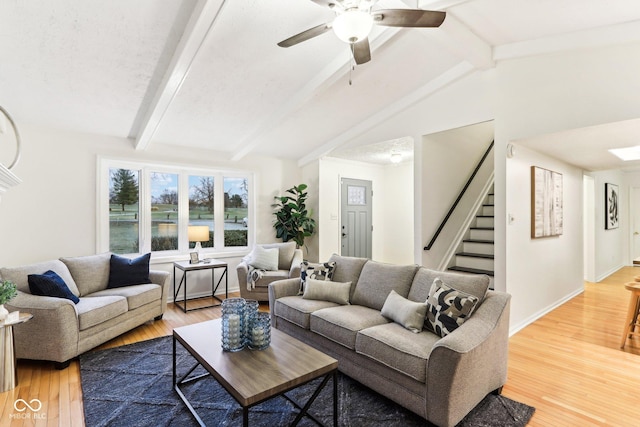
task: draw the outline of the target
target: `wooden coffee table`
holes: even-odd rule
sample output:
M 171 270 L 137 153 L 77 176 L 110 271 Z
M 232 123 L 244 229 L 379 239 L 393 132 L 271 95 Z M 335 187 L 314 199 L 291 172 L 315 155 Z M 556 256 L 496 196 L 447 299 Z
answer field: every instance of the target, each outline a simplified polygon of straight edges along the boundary
M 223 351 L 221 345 L 221 320 L 218 319 L 173 329 L 173 381 L 174 389 L 199 423 L 205 425 L 182 391 L 180 386 L 209 375 L 213 376 L 243 408 L 243 425 L 247 427 L 249 419 L 249 408 L 273 397 L 282 396 L 289 400 L 300 410 L 292 425 L 296 425 L 304 415 L 321 424 L 307 411 L 331 377 L 333 381 L 333 425 L 337 427 L 337 408 L 338 404 L 337 385 L 337 361 L 312 347 L 276 329 L 271 329 L 271 346 L 264 350 L 252 350 L 246 349 L 235 353 Z M 324 377 L 320 384 L 306 403 L 302 405 L 291 399 L 285 393 L 319 377 Z M 198 361 L 181 379 L 176 376 L 176 345 L 177 341 Z M 208 373 L 201 375 L 190 375 L 200 365 L 206 369 Z

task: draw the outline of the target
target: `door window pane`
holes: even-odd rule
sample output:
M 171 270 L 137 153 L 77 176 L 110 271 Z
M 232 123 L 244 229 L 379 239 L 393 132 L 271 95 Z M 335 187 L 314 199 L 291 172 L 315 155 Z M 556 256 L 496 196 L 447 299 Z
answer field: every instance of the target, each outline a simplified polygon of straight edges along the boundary
M 214 176 L 202 176 L 190 175 L 188 179 L 189 181 L 189 226 L 208 226 L 210 236 L 208 242 L 201 242 L 201 247 L 214 247 L 214 242 L 213 238 L 214 232 Z M 193 249 L 195 246 L 195 242 L 189 242 L 189 248 Z
M 247 236 L 249 223 L 248 216 L 248 183 L 246 178 L 224 177 L 224 188 L 224 247 L 243 246 L 248 246 Z
M 154 252 L 159 251 L 178 250 L 178 175 L 174 174 L 153 172 L 150 174 L 151 196 L 151 250 Z
M 109 171 L 109 251 L 121 254 L 139 253 L 139 171 L 126 169 L 110 168 Z
M 366 205 L 366 190 L 364 186 L 354 186 L 350 185 L 346 188 L 348 188 L 348 205 Z

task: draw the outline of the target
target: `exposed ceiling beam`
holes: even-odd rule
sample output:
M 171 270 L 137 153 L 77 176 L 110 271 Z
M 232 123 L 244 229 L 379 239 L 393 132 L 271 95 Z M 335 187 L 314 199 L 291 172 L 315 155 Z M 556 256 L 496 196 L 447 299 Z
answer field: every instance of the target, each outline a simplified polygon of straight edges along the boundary
M 625 23 L 618 24 L 540 38 L 498 46 L 494 47 L 494 60 L 497 61 L 571 50 L 602 47 L 621 44 L 640 42 L 640 21 L 633 21 Z
M 444 22 L 439 28 L 442 31 L 430 32 L 428 36 L 437 40 L 450 51 L 471 63 L 478 69 L 486 69 L 494 67 L 495 63 L 493 57 L 493 48 L 489 44 L 474 33 L 450 12 L 448 12 Z
M 239 145 L 241 148 L 234 153 L 231 158 L 232 161 L 238 161 L 250 153 L 260 142 L 259 136 L 267 132 L 274 127 L 290 114 L 298 109 L 318 92 L 334 83 L 339 79 L 350 64 L 350 59 L 345 61 L 345 56 L 341 55 L 337 57 L 317 74 L 293 97 L 283 104 L 268 117 L 255 127 L 251 132 Z M 371 39 L 371 50 L 374 51 L 379 48 L 393 38 L 400 30 L 399 28 L 389 28 Z
M 198 0 L 191 16 L 162 81 L 145 115 L 134 144 L 136 150 L 143 150 L 148 147 L 160 125 L 164 116 L 184 82 L 195 58 L 202 47 L 207 36 L 213 27 L 224 5 L 225 0 Z
M 467 61 L 463 61 L 440 75 L 415 91 L 369 117 L 347 131 L 337 136 L 302 158 L 298 162 L 298 166 L 303 166 L 321 157 L 326 155 L 332 150 L 344 144 L 389 119 L 404 111 L 408 108 L 439 90 L 467 75 L 475 70 L 475 67 Z

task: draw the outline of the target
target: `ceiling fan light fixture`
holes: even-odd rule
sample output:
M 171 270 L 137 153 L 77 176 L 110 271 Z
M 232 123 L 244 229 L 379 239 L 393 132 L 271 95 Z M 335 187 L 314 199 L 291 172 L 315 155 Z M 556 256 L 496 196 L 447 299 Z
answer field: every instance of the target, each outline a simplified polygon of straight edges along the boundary
M 348 10 L 337 16 L 333 22 L 332 27 L 337 37 L 344 42 L 352 44 L 360 41 L 367 37 L 368 37 L 373 25 L 373 17 L 369 13 L 357 9 L 353 10 Z

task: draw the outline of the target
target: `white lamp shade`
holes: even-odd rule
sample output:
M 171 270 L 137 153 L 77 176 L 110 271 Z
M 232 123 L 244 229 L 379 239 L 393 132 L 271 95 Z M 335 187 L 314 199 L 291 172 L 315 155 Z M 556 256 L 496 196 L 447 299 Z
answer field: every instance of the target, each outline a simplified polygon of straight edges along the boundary
M 191 242 L 202 242 L 209 241 L 210 238 L 209 233 L 209 226 L 188 226 L 188 240 Z
M 335 18 L 332 25 L 334 32 L 339 39 L 347 43 L 355 43 L 361 41 L 369 35 L 373 25 L 373 18 L 369 13 L 358 10 L 348 10 Z

